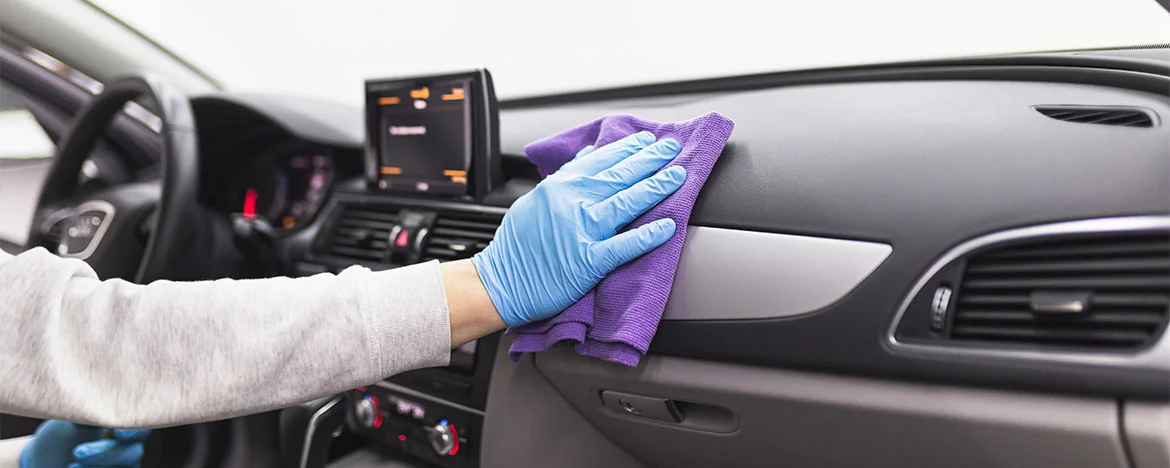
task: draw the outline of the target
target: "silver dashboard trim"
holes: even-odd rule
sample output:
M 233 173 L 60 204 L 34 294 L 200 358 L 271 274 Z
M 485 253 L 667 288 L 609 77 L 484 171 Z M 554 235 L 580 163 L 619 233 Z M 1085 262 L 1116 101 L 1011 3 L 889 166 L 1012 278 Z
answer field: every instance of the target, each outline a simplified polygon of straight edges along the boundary
M 307 425 L 305 437 L 303 443 L 302 453 L 298 464 L 300 468 L 306 468 L 310 452 L 312 447 L 311 443 L 313 434 L 315 431 L 321 417 L 327 412 L 342 401 L 344 397 L 339 395 L 334 398 L 313 413 Z
M 41 224 L 40 229 L 42 234 L 48 234 L 54 225 L 70 217 L 90 211 L 99 211 L 105 214 L 93 237 L 84 250 L 76 253 L 66 253 L 54 252 L 62 257 L 86 260 L 97 250 L 116 213 L 114 206 L 108 202 L 100 200 L 91 200 L 78 205 L 61 209 L 49 214 Z
M 938 345 L 898 341 L 896 333 L 902 319 L 914 297 L 926 286 L 930 279 L 949 263 L 977 249 L 1008 241 L 1073 234 L 1081 234 L 1170 230 L 1170 215 L 1150 215 L 1082 220 L 1033 226 L 1002 231 L 974 238 L 962 243 L 948 251 L 931 265 L 919 279 L 899 307 L 883 340 L 883 346 L 894 354 L 926 357 L 967 356 L 1074 364 L 1111 366 L 1132 369 L 1170 370 L 1170 340 L 1166 339 L 1167 332 L 1163 332 L 1157 343 L 1143 350 L 1129 353 L 1116 353 L 1006 349 L 991 349 L 954 343 Z
M 477 415 L 482 417 L 486 414 L 483 411 L 472 408 L 447 400 L 424 393 L 402 386 L 386 382 L 377 382 L 375 386 L 405 394 L 432 402 L 448 406 L 459 410 Z
M 797 316 L 819 310 L 841 299 L 872 274 L 892 252 L 890 244 L 708 227 L 692 227 L 687 228 L 687 235 L 663 319 L 677 321 L 756 319 Z

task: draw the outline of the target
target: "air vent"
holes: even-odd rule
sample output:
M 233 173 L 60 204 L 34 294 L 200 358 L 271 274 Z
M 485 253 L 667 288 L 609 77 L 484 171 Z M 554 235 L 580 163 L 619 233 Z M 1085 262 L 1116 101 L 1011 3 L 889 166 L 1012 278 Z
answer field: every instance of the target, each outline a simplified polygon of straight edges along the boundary
M 1054 119 L 1069 122 L 1131 127 L 1153 127 L 1155 121 L 1152 112 L 1145 109 L 1129 107 L 1099 107 L 1077 106 L 1036 106 L 1035 109 L 1042 114 Z
M 333 225 L 334 227 L 329 242 L 324 248 L 325 253 L 340 257 L 366 261 L 382 261 L 387 254 L 390 234 L 398 220 L 396 209 L 355 206 L 343 206 Z
M 950 339 L 1101 350 L 1125 350 L 1142 348 L 1152 343 L 1162 331 L 1167 321 L 1170 291 L 1170 234 L 1163 231 L 1113 234 L 1030 242 L 982 252 L 969 257 L 960 285 L 950 328 Z
M 436 259 L 444 261 L 468 258 L 485 248 L 493 238 L 501 220 L 500 216 L 474 214 L 466 213 L 442 213 L 436 218 L 426 242 L 423 254 L 423 260 L 429 260 Z

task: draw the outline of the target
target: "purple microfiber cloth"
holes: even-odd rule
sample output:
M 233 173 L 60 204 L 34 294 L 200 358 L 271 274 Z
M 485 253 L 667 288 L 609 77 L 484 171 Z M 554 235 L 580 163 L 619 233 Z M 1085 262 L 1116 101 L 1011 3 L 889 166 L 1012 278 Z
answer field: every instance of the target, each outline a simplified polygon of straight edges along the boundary
M 573 342 L 578 353 L 633 367 L 647 351 L 664 311 L 685 239 L 688 220 L 699 193 L 734 128 L 731 120 L 717 113 L 709 113 L 695 119 L 679 123 L 658 123 L 626 115 L 609 116 L 528 145 L 525 149 L 527 156 L 545 176 L 552 174 L 587 145 L 602 146 L 646 129 L 660 138 L 674 138 L 682 145 L 681 152 L 668 166 L 681 165 L 687 169 L 687 180 L 679 190 L 625 228 L 631 229 L 662 218 L 673 218 L 677 226 L 677 233 L 663 246 L 613 271 L 582 299 L 555 317 L 513 329 L 516 339 L 510 349 L 510 357 L 516 362 L 522 353 L 543 351 L 562 341 Z

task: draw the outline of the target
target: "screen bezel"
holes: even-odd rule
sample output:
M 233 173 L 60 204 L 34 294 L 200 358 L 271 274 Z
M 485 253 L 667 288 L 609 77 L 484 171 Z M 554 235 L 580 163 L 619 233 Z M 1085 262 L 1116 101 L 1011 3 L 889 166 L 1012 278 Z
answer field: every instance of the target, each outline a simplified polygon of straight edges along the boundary
M 404 87 L 445 80 L 468 80 L 472 95 L 469 103 L 471 116 L 469 126 L 471 155 L 467 191 L 461 195 L 437 194 L 422 192 L 393 192 L 399 195 L 414 197 L 454 199 L 470 201 L 482 201 L 492 189 L 493 182 L 500 179 L 500 167 L 498 127 L 498 106 L 490 73 L 485 68 L 463 72 L 367 80 L 365 84 L 365 103 L 366 133 L 364 153 L 368 188 L 373 191 L 384 192 L 378 187 L 379 178 L 378 169 L 380 162 L 381 135 L 376 100 L 379 95 L 378 90 L 388 87 Z

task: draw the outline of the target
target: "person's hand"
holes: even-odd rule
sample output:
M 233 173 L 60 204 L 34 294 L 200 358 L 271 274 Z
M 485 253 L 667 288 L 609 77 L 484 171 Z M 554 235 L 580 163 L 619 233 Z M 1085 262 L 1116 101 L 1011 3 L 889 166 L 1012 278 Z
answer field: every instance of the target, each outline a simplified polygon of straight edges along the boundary
M 67 468 L 140 468 L 144 449 L 143 443 L 149 435 L 149 430 L 113 430 L 113 439 L 103 439 L 78 445 L 72 452 L 76 462 Z
M 506 324 L 514 327 L 551 317 L 578 301 L 603 278 L 616 268 L 667 242 L 676 232 L 675 220 L 664 218 L 619 234 L 619 230 L 681 187 L 687 175 L 680 165 L 658 172 L 680 152 L 680 143 L 671 139 L 656 141 L 652 133 L 641 132 L 595 150 L 590 146 L 514 203 L 504 218 L 493 241 L 471 260 L 497 311 Z
M 143 451 L 142 443 L 150 431 L 114 430 L 114 439 L 102 439 L 108 429 L 62 421 L 50 420 L 41 424 L 31 440 L 21 453 L 20 468 L 79 468 L 116 467 L 135 468 L 139 466 Z
M 98 440 L 102 437 L 105 430 L 97 427 L 81 425 L 63 421 L 50 420 L 42 423 L 35 432 L 31 440 L 22 451 L 20 459 L 20 468 L 65 468 L 74 462 L 73 449 L 81 444 Z

